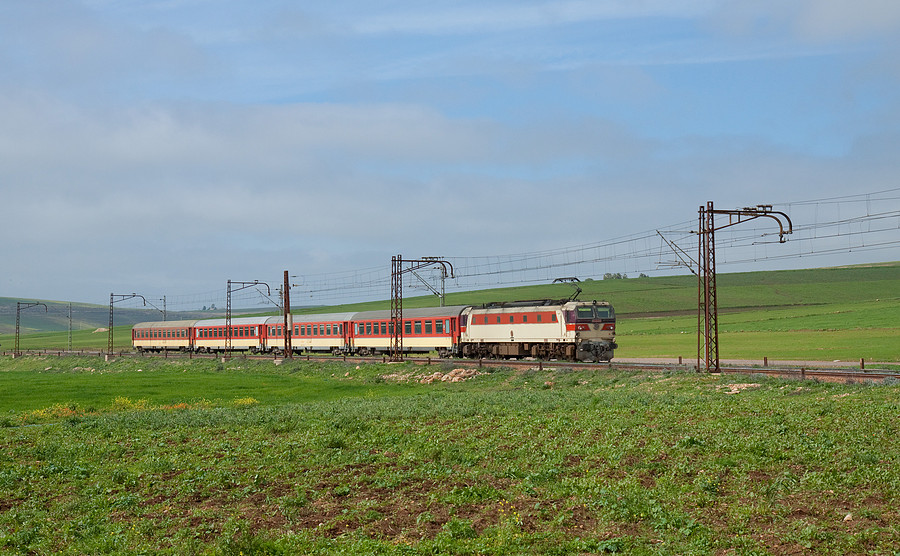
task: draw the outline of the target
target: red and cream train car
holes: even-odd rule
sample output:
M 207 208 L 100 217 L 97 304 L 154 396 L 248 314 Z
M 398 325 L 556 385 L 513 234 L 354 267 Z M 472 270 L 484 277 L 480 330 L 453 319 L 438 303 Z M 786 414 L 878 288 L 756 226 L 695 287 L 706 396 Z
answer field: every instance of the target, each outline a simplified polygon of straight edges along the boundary
M 403 312 L 402 331 L 403 352 L 408 353 L 437 352 L 440 357 L 455 356 L 482 358 L 526 357 L 588 361 L 610 361 L 615 347 L 615 311 L 607 302 L 554 301 L 550 300 L 492 304 L 480 307 L 461 306 L 409 309 Z M 233 318 L 231 322 L 231 349 L 236 351 L 265 352 L 285 352 L 285 334 L 290 330 L 292 351 L 368 354 L 389 353 L 393 334 L 393 322 L 389 311 L 374 311 L 294 316 L 286 329 L 283 316 Z M 133 343 L 136 349 L 154 351 L 174 350 L 208 352 L 224 351 L 228 338 L 225 318 L 206 320 L 140 323 L 134 326 Z

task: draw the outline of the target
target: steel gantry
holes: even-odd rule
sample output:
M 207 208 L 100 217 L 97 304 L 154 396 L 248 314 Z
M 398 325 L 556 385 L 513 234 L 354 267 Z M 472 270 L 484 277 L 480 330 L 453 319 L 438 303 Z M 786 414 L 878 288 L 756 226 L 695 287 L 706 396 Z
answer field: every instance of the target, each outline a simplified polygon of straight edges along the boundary
M 714 210 L 713 201 L 708 201 L 705 207 L 701 205 L 699 211 L 698 248 L 699 252 L 698 265 L 698 348 L 697 371 L 720 372 L 719 357 L 717 310 L 715 242 L 715 231 L 763 217 L 771 218 L 777 222 L 779 227 L 779 243 L 786 242 L 785 235 L 792 233 L 792 223 L 788 215 L 783 212 L 773 210 L 772 205 L 760 205 L 732 210 Z M 729 215 L 729 220 L 727 224 L 716 226 L 715 215 Z
M 130 294 L 118 294 L 110 293 L 109 317 L 108 340 L 108 346 L 107 357 L 111 356 L 113 352 L 114 336 L 113 330 L 114 320 L 113 305 L 118 302 L 134 298 L 142 298 L 144 307 L 147 305 L 147 301 L 145 297 L 139 294 L 134 293 Z
M 226 337 L 224 357 L 228 357 L 232 348 L 232 341 L 233 333 L 231 329 L 232 314 L 231 303 L 232 293 L 238 291 L 260 285 L 264 285 L 267 289 L 268 295 L 271 296 L 271 289 L 267 283 L 256 280 L 249 282 L 227 280 L 226 307 L 226 322 L 225 331 Z M 239 285 L 239 288 L 233 288 L 234 285 Z
M 402 274 L 409 272 L 414 273 L 418 270 L 432 266 L 442 266 L 442 276 L 446 277 L 448 268 L 450 278 L 454 277 L 452 264 L 438 257 L 424 257 L 420 259 L 404 260 L 400 254 L 392 258 L 391 307 L 391 315 L 390 330 L 391 340 L 390 357 L 391 361 L 402 361 L 403 353 L 403 333 L 402 326 L 403 322 L 402 309 Z
M 17 302 L 16 315 L 15 340 L 14 345 L 14 357 L 20 356 L 19 342 L 20 336 L 20 312 L 22 310 L 38 306 L 44 306 L 46 312 L 48 312 L 48 308 L 46 304 L 38 302 Z

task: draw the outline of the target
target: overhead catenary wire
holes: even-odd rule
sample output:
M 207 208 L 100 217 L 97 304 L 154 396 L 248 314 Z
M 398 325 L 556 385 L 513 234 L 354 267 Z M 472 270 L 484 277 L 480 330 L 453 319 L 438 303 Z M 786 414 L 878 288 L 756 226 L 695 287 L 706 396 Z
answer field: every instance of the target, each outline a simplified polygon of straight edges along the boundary
M 766 220 L 717 232 L 719 267 L 732 267 L 769 261 L 797 260 L 839 254 L 890 250 L 900 245 L 900 187 L 877 191 L 773 204 L 789 214 L 794 222 L 793 234 L 787 238 L 786 246 L 775 250 L 766 249 L 766 244 L 779 242 Z M 449 292 L 492 287 L 548 283 L 562 275 L 601 279 L 606 273 L 635 276 L 641 274 L 669 274 L 686 272 L 687 263 L 677 257 L 667 241 L 690 255 L 696 251 L 697 221 L 693 218 L 645 231 L 604 240 L 551 249 L 495 255 L 444 257 L 455 268 L 455 276 L 446 283 Z M 386 265 L 332 272 L 292 276 L 292 301 L 300 305 L 336 304 L 385 299 L 391 283 L 390 267 Z M 223 307 L 225 292 L 217 290 L 192 294 L 168 295 L 171 310 L 192 310 L 201 307 Z M 247 291 L 233 297 L 234 305 L 263 307 L 272 304 L 253 291 Z

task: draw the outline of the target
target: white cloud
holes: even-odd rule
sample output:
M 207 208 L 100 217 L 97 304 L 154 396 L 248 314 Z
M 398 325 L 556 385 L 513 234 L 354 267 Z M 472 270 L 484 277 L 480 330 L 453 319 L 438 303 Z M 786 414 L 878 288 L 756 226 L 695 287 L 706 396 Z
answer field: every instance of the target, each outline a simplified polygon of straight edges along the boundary
M 895 39 L 900 28 L 900 4 L 894 0 L 859 0 L 852 2 L 844 0 L 799 0 L 787 2 L 780 0 L 734 0 L 722 2 L 712 14 L 711 19 L 719 28 L 736 34 L 768 36 L 787 33 L 801 40 L 815 43 L 837 41 L 852 41 L 889 38 Z

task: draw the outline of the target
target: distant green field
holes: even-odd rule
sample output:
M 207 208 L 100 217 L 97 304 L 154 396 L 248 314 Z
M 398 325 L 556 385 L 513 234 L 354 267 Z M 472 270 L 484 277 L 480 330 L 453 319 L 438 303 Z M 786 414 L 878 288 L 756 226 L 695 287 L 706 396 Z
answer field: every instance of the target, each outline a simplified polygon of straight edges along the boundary
M 872 266 L 726 274 L 717 276 L 720 337 L 720 357 L 724 359 L 784 359 L 900 361 L 900 262 Z M 579 299 L 609 300 L 618 311 L 618 357 L 696 357 L 696 332 L 697 282 L 694 276 L 586 280 L 578 284 L 583 290 Z M 479 305 L 487 302 L 568 297 L 575 291 L 569 284 L 553 284 L 447 294 L 446 305 Z M 23 349 L 65 349 L 69 340 L 66 332 L 23 334 L 20 342 Z M 84 330 L 73 333 L 73 348 L 78 349 L 107 349 L 107 333 Z M 369 303 L 296 311 L 300 313 L 352 311 L 389 308 L 389 300 Z M 130 327 L 115 327 L 116 350 L 130 348 Z M 406 298 L 403 305 L 407 308 L 433 306 L 437 303 L 433 296 Z M 12 350 L 14 337 L 8 334 L 0 336 L 2 350 Z
M 719 313 L 720 357 L 730 359 L 763 359 L 830 361 L 857 361 L 861 360 L 891 362 L 900 360 L 900 301 L 894 300 L 778 308 Z M 697 315 L 679 316 L 629 319 L 621 318 L 618 325 L 618 357 L 693 357 L 697 351 Z

